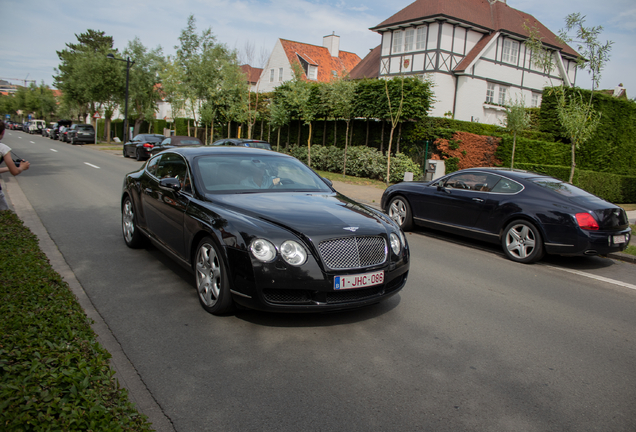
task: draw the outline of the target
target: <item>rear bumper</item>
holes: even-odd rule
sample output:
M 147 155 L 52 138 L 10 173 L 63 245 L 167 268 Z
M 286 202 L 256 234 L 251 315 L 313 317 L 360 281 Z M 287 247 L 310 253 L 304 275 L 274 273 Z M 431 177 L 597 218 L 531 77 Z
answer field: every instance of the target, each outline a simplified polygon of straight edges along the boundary
M 631 228 L 626 229 L 615 231 L 590 231 L 577 229 L 578 235 L 574 240 L 573 244 L 553 243 L 545 242 L 545 249 L 548 254 L 571 255 L 604 255 L 625 250 L 631 238 Z M 620 236 L 624 236 L 626 242 L 620 243 L 616 241 Z

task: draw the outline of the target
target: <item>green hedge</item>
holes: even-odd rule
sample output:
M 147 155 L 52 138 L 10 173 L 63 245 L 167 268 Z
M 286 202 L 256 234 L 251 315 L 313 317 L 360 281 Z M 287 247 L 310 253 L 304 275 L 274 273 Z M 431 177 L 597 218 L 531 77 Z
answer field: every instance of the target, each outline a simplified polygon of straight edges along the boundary
M 110 355 L 97 341 L 88 319 L 67 284 L 51 267 L 46 257 L 39 248 L 37 239 L 11 211 L 0 211 L 0 326 L 0 431 L 150 431 L 151 427 L 145 416 L 139 414 L 127 397 L 127 391 L 119 387 L 109 364 Z
M 565 143 L 544 141 L 528 139 L 517 135 L 515 151 L 515 168 L 521 163 L 526 163 L 540 165 L 561 165 L 566 166 L 570 164 L 571 158 L 571 149 L 570 145 Z M 513 137 L 509 135 L 504 135 L 495 153 L 496 157 L 502 161 L 503 166 L 510 166 L 511 162 L 513 143 Z
M 352 176 L 372 179 L 385 180 L 386 176 L 387 158 L 382 153 L 375 149 L 363 146 L 352 146 L 347 148 L 347 165 L 346 174 Z M 330 146 L 312 145 L 311 150 L 311 165 L 313 169 L 337 173 L 343 173 L 344 150 L 338 147 Z M 391 168 L 389 181 L 393 183 L 403 180 L 405 172 L 413 172 L 414 179 L 419 179 L 422 175 L 422 169 L 406 155 L 399 153 L 391 157 Z M 308 163 L 307 146 L 293 146 L 280 151 L 291 155 L 306 163 Z
M 573 184 L 607 201 L 615 203 L 636 203 L 636 176 L 628 176 L 575 169 L 575 173 L 573 179 Z M 546 174 L 564 181 L 568 181 L 571 172 L 571 168 L 567 166 L 539 165 L 537 164 L 515 163 L 515 168 Z

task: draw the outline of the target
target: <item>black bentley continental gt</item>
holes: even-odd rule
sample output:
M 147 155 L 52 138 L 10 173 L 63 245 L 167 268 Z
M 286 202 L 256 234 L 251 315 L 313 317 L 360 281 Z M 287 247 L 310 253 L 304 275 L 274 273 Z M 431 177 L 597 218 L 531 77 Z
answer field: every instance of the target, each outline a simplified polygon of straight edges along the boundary
M 415 225 L 436 229 L 501 244 L 507 257 L 514 261 L 528 263 L 541 259 L 544 253 L 563 255 L 603 255 L 624 250 L 629 242 L 631 231 L 626 213 L 623 209 L 583 190 L 555 178 L 533 172 L 496 168 L 473 168 L 456 172 L 430 182 L 404 182 L 388 187 L 382 196 L 381 207 L 405 230 L 410 230 Z
M 397 294 L 406 284 L 409 268 L 409 247 L 399 226 L 385 214 L 360 204 L 336 192 L 329 183 L 295 158 L 271 151 L 237 147 L 181 147 L 167 150 L 150 158 L 141 169 L 125 176 L 121 203 L 123 235 L 127 245 L 132 248 L 140 247 L 147 239 L 192 272 L 202 308 L 213 314 L 226 314 L 237 304 L 250 308 L 273 311 L 321 311 L 347 309 L 376 303 Z

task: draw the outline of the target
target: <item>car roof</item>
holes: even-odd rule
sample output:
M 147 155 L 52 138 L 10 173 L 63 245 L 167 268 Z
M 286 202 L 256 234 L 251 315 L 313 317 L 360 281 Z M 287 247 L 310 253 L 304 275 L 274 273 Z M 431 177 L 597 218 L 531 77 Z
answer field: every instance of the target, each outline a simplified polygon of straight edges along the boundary
M 551 177 L 549 175 L 530 171 L 500 167 L 477 167 L 473 168 L 469 168 L 461 171 L 462 172 L 469 172 L 476 171 L 487 172 L 495 174 L 503 175 L 515 179 L 527 179 L 539 177 Z
M 191 158 L 199 156 L 215 154 L 234 155 L 239 155 L 243 156 L 247 155 L 258 156 L 270 156 L 274 155 L 282 157 L 293 157 L 282 153 L 278 153 L 267 150 L 249 147 L 221 146 L 199 146 L 197 147 L 177 147 L 164 151 L 167 152 L 173 152 L 178 153 L 186 157 Z

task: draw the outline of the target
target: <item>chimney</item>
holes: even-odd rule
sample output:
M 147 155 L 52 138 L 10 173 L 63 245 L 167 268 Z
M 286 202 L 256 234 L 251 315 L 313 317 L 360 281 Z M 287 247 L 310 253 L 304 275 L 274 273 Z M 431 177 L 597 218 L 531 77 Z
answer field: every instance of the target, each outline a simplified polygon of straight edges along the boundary
M 339 57 L 339 43 L 340 37 L 334 34 L 336 33 L 332 31 L 332 35 L 330 35 L 323 37 L 323 47 L 326 47 L 329 51 L 332 57 Z

